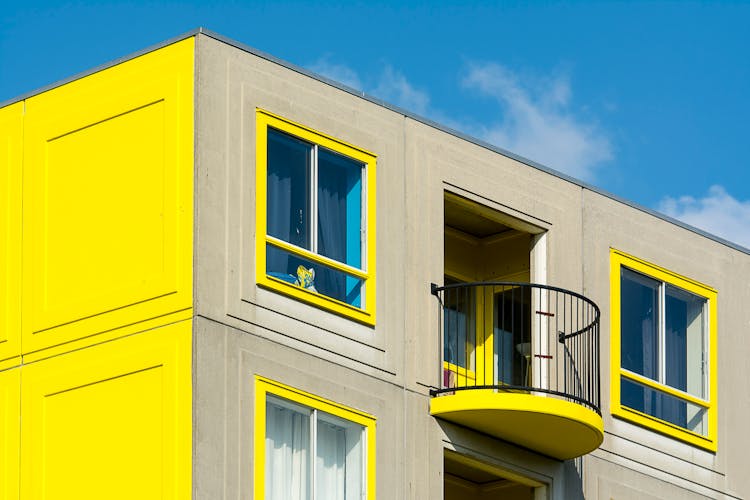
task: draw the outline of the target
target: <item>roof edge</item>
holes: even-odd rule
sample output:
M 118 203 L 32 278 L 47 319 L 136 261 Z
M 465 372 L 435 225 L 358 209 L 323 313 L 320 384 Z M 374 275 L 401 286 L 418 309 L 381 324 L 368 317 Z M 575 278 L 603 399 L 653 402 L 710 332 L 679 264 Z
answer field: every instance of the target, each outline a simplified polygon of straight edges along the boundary
M 491 151 L 502 155 L 595 193 L 623 204 L 743 253 L 750 255 L 750 248 L 730 241 L 657 211 L 621 197 L 605 190 L 507 150 L 441 124 L 430 119 L 397 106 L 371 95 L 276 57 L 270 54 L 202 27 L 198 27 L 181 34 L 90 69 L 20 95 L 0 103 L 0 108 L 5 107 L 130 60 L 188 38 L 201 34 L 254 55 L 363 99 L 431 127 Z
M 477 138 L 443 125 L 428 118 L 404 109 L 357 89 L 353 88 L 257 49 L 207 29 L 199 28 L 198 32 L 234 47 L 324 83 L 424 124 L 486 149 L 515 160 L 526 165 L 554 176 L 605 197 L 613 200 L 709 239 L 743 253 L 750 255 L 750 249 L 739 244 L 730 241 L 657 211 L 621 197 L 598 187 L 529 159 Z
M 107 62 L 92 68 L 57 81 L 52 83 L 22 94 L 5 101 L 0 102 L 0 108 L 8 106 L 64 85 L 71 82 L 110 68 L 175 43 L 194 36 L 201 32 L 201 28 L 196 28 L 182 34 L 157 43 L 137 51 Z

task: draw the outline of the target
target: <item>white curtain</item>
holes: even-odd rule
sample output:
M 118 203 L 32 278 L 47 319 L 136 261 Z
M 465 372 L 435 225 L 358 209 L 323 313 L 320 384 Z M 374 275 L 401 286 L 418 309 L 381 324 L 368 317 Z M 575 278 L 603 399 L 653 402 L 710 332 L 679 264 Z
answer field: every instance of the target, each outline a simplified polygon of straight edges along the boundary
M 273 400 L 269 397 L 266 413 L 266 449 L 265 500 L 364 500 L 364 460 L 363 427 L 359 425 L 322 412 L 316 411 L 282 400 Z M 311 427 L 317 437 L 313 448 Z M 315 468 L 315 482 L 311 474 L 313 464 Z M 311 459 L 315 452 L 315 460 Z
M 346 500 L 346 433 L 344 428 L 319 420 L 317 430 L 316 484 L 317 498 L 331 500 Z
M 311 500 L 310 481 L 310 415 L 273 403 L 269 401 L 267 405 L 266 418 L 266 465 L 265 500 Z
M 365 499 L 363 427 L 359 425 L 327 415 L 323 413 L 317 424 L 316 489 L 316 500 L 361 500 Z

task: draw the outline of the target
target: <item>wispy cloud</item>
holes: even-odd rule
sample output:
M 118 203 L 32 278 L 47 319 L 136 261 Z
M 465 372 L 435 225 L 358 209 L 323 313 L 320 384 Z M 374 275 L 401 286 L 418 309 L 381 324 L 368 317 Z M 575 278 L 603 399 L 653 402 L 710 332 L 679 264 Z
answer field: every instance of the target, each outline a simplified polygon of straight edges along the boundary
M 396 70 L 387 64 L 379 77 L 377 86 L 372 91 L 373 94 L 386 101 L 391 102 L 403 108 L 423 115 L 428 113 L 430 101 L 429 95 L 425 91 L 419 90 L 412 85 L 402 73 Z
M 308 66 L 312 71 L 331 79 L 358 90 L 363 90 L 363 84 L 356 71 L 345 65 L 330 61 L 330 55 L 325 55 Z
M 750 248 L 750 200 L 741 201 L 733 197 L 721 186 L 715 185 L 710 187 L 706 195 L 700 198 L 689 196 L 682 196 L 677 198 L 669 197 L 662 198 L 657 209 L 668 215 L 728 240 Z
M 472 64 L 463 80 L 464 87 L 491 98 L 498 104 L 498 122 L 482 127 L 479 133 L 487 141 L 578 178 L 591 181 L 595 177 L 596 169 L 613 158 L 613 149 L 609 138 L 596 122 L 579 117 L 572 106 L 572 91 L 568 78 L 561 76 L 539 80 L 523 80 L 515 73 L 504 66 L 494 63 Z
M 494 63 L 468 65 L 464 74 L 459 77 L 465 92 L 471 92 L 494 103 L 497 108 L 496 119 L 484 124 L 478 125 L 454 118 L 432 105 L 429 93 L 413 84 L 402 72 L 385 63 L 377 74 L 363 77 L 350 67 L 335 62 L 327 55 L 308 66 L 314 71 L 403 108 L 480 138 L 503 148 L 584 180 L 593 181 L 598 168 L 613 157 L 611 141 L 595 121 L 580 118 L 573 108 L 571 84 L 565 76 L 541 79 L 523 79 L 504 66 Z
M 364 79 L 351 67 L 332 61 L 330 55 L 326 55 L 307 66 L 313 71 L 358 90 L 362 90 L 379 98 L 415 113 L 424 114 L 429 111 L 430 98 L 427 92 L 416 88 L 401 72 L 386 63 L 378 75 Z

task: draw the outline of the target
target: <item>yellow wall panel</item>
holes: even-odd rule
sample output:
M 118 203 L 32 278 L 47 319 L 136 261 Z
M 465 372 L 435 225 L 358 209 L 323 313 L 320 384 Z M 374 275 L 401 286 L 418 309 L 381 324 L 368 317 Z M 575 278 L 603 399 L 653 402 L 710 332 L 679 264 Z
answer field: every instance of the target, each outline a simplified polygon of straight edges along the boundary
M 178 323 L 57 356 L 25 366 L 22 385 L 23 445 L 21 457 L 21 494 L 24 499 L 124 499 L 183 499 L 191 496 L 191 426 L 192 422 L 191 383 L 191 320 Z
M 0 109 L 0 361 L 20 356 L 21 286 L 20 282 L 21 270 L 21 202 L 23 113 L 24 104 L 20 102 Z
M 19 500 L 19 460 L 20 438 L 20 367 L 0 372 L 0 500 Z
M 193 94 L 194 38 L 190 38 L 27 99 L 24 138 L 24 232 L 23 353 L 28 353 L 80 339 L 192 307 L 193 162 Z

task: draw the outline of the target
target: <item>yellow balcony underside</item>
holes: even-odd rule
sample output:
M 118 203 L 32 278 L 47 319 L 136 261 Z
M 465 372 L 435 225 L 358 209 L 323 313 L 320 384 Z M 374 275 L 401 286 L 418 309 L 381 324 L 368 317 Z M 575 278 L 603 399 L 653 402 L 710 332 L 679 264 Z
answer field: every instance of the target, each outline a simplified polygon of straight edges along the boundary
M 603 420 L 597 413 L 578 404 L 551 397 L 545 397 L 531 394 L 501 393 L 482 390 L 465 390 L 431 399 L 430 407 L 431 415 L 490 435 L 557 459 L 570 459 L 589 453 L 598 447 L 603 439 Z

